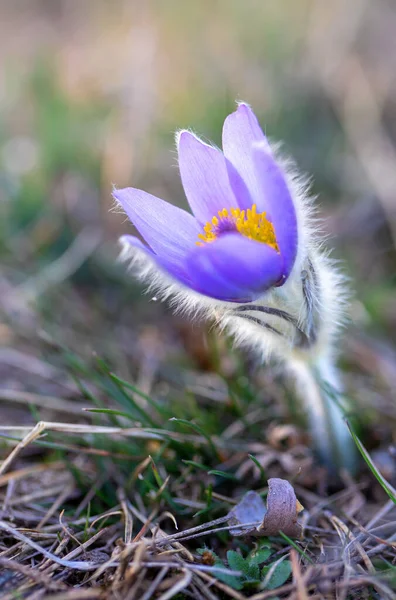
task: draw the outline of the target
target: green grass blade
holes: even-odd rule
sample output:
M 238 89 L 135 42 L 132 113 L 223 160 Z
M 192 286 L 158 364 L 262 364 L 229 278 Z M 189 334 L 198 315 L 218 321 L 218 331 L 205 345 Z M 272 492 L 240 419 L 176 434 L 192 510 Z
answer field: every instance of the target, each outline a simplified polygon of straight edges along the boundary
M 281 531 L 279 533 L 281 537 L 299 553 L 302 557 L 306 559 L 306 561 L 310 563 L 310 564 L 314 564 L 314 562 L 307 556 L 306 551 L 305 551 L 298 546 L 294 541 Z
M 114 415 L 127 418 L 133 421 L 137 421 L 135 417 L 129 413 L 121 411 L 114 409 L 99 408 L 96 408 L 92 409 L 85 409 L 85 412 L 96 413 L 110 415 Z
M 233 474 L 218 470 L 214 469 L 216 470 L 212 470 L 208 471 L 208 474 L 211 475 L 219 476 L 233 481 L 238 481 L 237 477 Z
M 174 417 L 169 420 L 171 421 L 182 424 L 192 429 L 197 433 L 203 436 L 207 441 L 209 445 L 213 452 L 214 456 L 216 456 L 218 460 L 221 460 L 221 457 L 213 441 L 209 435 L 198 425 L 187 420 Z
M 259 470 L 262 478 L 264 480 L 266 480 L 266 477 L 265 472 L 262 466 L 259 462 L 256 457 L 251 454 L 248 454 L 248 457 L 252 460 Z
M 349 422 L 346 421 L 348 427 L 355 443 L 358 449 L 362 455 L 365 461 L 377 480 L 391 500 L 396 504 L 396 490 L 381 474 L 371 458 L 368 452 L 356 434 L 353 430 Z
M 171 413 L 163 407 L 162 407 L 149 396 L 140 390 L 135 386 L 131 383 L 127 382 L 112 372 L 109 372 L 110 378 L 121 386 L 131 391 L 143 399 L 163 417 L 168 419 L 171 415 Z

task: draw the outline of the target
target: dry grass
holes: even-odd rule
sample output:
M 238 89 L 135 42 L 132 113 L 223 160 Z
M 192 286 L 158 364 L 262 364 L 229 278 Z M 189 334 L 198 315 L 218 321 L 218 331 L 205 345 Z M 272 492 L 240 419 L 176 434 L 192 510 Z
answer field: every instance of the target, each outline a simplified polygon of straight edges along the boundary
M 332 494 L 325 473 L 315 466 L 304 436 L 298 427 L 275 424 L 271 410 L 260 416 L 260 396 L 253 391 L 262 376 L 258 371 L 251 371 L 251 395 L 242 418 L 227 406 L 235 381 L 229 376 L 226 389 L 220 377 L 208 396 L 196 370 L 189 373 L 198 391 L 194 422 L 206 431 L 181 432 L 182 422 L 162 420 L 161 426 L 149 427 L 143 422 L 148 398 L 135 394 L 129 408 L 120 407 L 114 388 L 110 396 L 103 379 L 98 378 L 98 365 L 79 363 L 76 369 L 77 356 L 63 356 L 71 371 L 64 371 L 58 359 L 56 367 L 32 362 L 43 384 L 56 373 L 61 387 L 78 397 L 69 375 L 79 370 L 79 390 L 89 387 L 89 398 L 103 398 L 107 407 L 95 412 L 73 411 L 73 422 L 40 421 L 36 426 L 8 425 L 1 428 L 4 442 L 10 447 L 0 468 L 1 590 L 4 598 L 24 597 L 29 598 L 172 598 L 178 594 L 199 599 L 229 598 L 244 599 L 330 597 L 337 591 L 338 597 L 392 598 L 396 505 L 375 487 L 375 479 L 367 472 L 355 480 L 345 474 Z M 291 481 L 305 510 L 301 516 L 303 535 L 299 541 L 280 535 L 263 540 L 272 551 L 262 566 L 271 566 L 260 585 L 231 586 L 224 577 L 241 576 L 224 561 L 228 549 L 235 549 L 247 557 L 264 542 L 253 538 L 232 538 L 226 516 L 247 490 L 255 489 L 266 496 L 265 478 L 275 474 Z M 33 393 L 17 397 L 49 414 L 65 415 L 72 403 L 81 408 L 85 401 L 56 398 Z M 264 589 L 273 572 L 286 559 L 291 561 L 291 579 L 273 589 Z M 220 402 L 224 411 L 221 430 L 212 435 L 206 429 L 220 427 L 209 422 L 211 406 Z M 151 397 L 161 411 L 180 411 L 179 401 L 171 400 L 174 390 L 161 400 Z M 131 427 L 126 416 L 137 408 L 142 422 Z M 282 393 L 268 375 L 267 388 Z M 109 418 L 123 421 L 115 425 L 104 424 Z M 265 443 L 260 439 L 262 430 L 268 431 Z M 248 401 L 239 389 L 239 403 Z M 104 363 L 100 362 L 99 373 L 106 374 Z M 12 354 L 13 360 L 28 356 Z M 150 418 L 156 420 L 155 410 L 150 411 Z M 258 415 L 264 420 L 257 425 Z
M 101 482 L 96 481 L 84 498 L 80 498 L 66 461 L 47 464 L 45 471 L 40 465 L 11 470 L 0 478 L 2 510 L 1 530 L 2 548 L 0 555 L 2 598 L 15 598 L 16 590 L 20 597 L 82 598 L 89 597 L 124 598 L 145 597 L 171 598 L 183 590 L 187 597 L 214 599 L 219 597 L 246 598 L 244 594 L 221 582 L 213 574 L 221 568 L 211 565 L 196 553 L 196 543 L 218 546 L 215 533 L 230 528 L 222 526 L 224 518 L 193 528 L 169 534 L 166 530 L 173 529 L 176 521 L 161 497 L 161 488 L 150 503 L 135 490 L 127 495 L 121 486 L 115 491 L 120 502 L 102 514 L 83 514 Z M 341 492 L 325 497 L 296 485 L 297 492 L 306 507 L 303 516 L 304 536 L 297 544 L 300 554 L 280 539 L 271 539 L 274 556 L 284 556 L 291 552 L 292 564 L 292 582 L 272 590 L 257 592 L 250 596 L 256 600 L 274 597 L 319 597 L 330 594 L 334 584 L 343 596 L 369 597 L 369 588 L 383 598 L 393 598 L 393 593 L 384 576 L 380 577 L 375 566 L 376 559 L 389 564 L 394 560 L 396 543 L 394 502 L 388 501 L 375 516 L 368 518 L 372 508 L 367 500 L 367 490 L 371 483 L 367 480 L 359 485 L 350 480 Z M 81 454 L 72 461 L 81 474 L 92 475 L 92 463 Z M 49 429 L 70 434 L 74 426 L 48 424 Z M 78 433 L 105 435 L 101 428 L 85 426 Z M 192 500 L 188 497 L 172 485 L 172 493 L 179 502 Z M 234 499 L 221 496 L 222 504 L 231 507 Z M 139 475 L 143 475 L 151 461 L 139 467 Z M 106 438 L 118 433 L 109 429 Z

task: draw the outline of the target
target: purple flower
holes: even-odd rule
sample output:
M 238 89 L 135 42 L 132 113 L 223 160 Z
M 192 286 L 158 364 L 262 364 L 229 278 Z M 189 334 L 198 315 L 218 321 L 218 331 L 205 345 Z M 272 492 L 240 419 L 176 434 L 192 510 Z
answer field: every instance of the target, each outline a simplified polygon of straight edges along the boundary
M 181 131 L 177 138 L 180 173 L 185 193 L 193 215 L 143 191 L 132 188 L 114 191 L 114 196 L 144 239 L 146 244 L 133 236 L 122 236 L 123 243 L 142 251 L 156 263 L 158 267 L 184 286 L 206 296 L 220 300 L 241 303 L 255 300 L 272 287 L 283 285 L 291 272 L 297 253 L 297 225 L 295 208 L 284 174 L 274 158 L 268 143 L 252 110 L 245 104 L 239 104 L 237 110 L 226 118 L 223 128 L 223 152 L 204 143 L 189 131 Z

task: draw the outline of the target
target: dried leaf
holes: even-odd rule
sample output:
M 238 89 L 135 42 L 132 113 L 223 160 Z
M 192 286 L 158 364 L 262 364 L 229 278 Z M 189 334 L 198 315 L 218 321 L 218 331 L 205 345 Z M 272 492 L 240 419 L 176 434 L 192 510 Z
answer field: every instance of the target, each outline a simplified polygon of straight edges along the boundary
M 282 450 L 285 446 L 288 448 L 292 448 L 302 443 L 302 435 L 298 428 L 292 425 L 281 425 L 277 424 L 269 428 L 267 435 L 267 438 L 269 445 L 277 450 Z
M 267 510 L 261 497 L 256 491 L 248 491 L 241 501 L 230 511 L 228 521 L 229 525 L 235 525 L 240 527 L 230 530 L 230 533 L 235 536 L 246 535 L 252 533 L 257 534 L 257 528 L 263 520 L 265 514 Z
M 267 510 L 262 523 L 258 529 L 260 534 L 265 536 L 276 535 L 281 531 L 285 534 L 291 537 L 301 537 L 302 528 L 297 519 L 300 502 L 297 506 L 297 499 L 293 488 L 289 482 L 285 480 L 277 478 L 272 478 L 268 480 L 269 487 L 269 491 L 267 499 Z
M 235 536 L 248 535 L 263 536 L 278 535 L 280 531 L 291 537 L 301 537 L 302 528 L 297 518 L 302 508 L 296 497 L 293 487 L 288 481 L 277 478 L 268 479 L 269 489 L 266 507 L 260 495 L 253 491 L 249 491 L 237 505 L 230 511 L 228 521 L 230 526 L 235 524 L 235 528 L 231 529 L 230 533 Z

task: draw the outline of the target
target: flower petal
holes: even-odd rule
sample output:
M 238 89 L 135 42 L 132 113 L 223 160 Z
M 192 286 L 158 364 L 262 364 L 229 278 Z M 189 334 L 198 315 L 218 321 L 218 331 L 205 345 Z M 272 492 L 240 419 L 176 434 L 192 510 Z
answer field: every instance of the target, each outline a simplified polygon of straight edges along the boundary
M 127 188 L 120 190 L 115 190 L 112 195 L 119 202 L 129 218 L 155 253 L 179 264 L 188 252 L 194 248 L 198 235 L 201 231 L 201 227 L 194 217 L 185 211 L 141 190 L 132 188 Z
M 190 284 L 196 291 L 214 298 L 231 301 L 246 302 L 252 301 L 278 282 L 282 277 L 282 260 L 279 254 L 272 248 L 265 244 L 251 240 L 239 234 L 226 234 L 221 236 L 215 241 L 196 248 L 187 259 L 187 270 L 191 280 Z
M 122 235 L 120 241 L 123 247 L 123 252 L 125 252 L 125 257 L 130 256 L 132 250 L 137 250 L 143 253 L 151 260 L 155 262 L 157 266 L 169 275 L 185 285 L 189 286 L 189 277 L 183 264 L 171 260 L 164 256 L 159 256 L 156 254 L 140 240 L 134 236 L 130 235 Z
M 237 202 L 230 184 L 225 159 L 222 153 L 217 149 L 204 143 L 190 132 L 185 130 L 178 133 L 178 145 L 179 165 L 182 182 L 189 203 L 194 214 L 203 225 L 224 208 L 238 207 Z
M 259 143 L 265 144 L 270 153 L 270 148 L 267 140 L 253 112 L 247 104 L 241 103 L 235 112 L 229 115 L 224 121 L 222 139 L 224 154 L 229 164 L 229 178 L 233 189 L 238 200 L 238 203 L 241 208 L 249 208 L 255 202 L 260 212 L 267 210 L 265 204 L 260 197 L 256 174 L 252 159 L 252 153 L 253 145 Z
M 255 168 L 257 180 L 259 186 L 260 194 L 265 200 L 268 207 L 268 215 L 271 220 L 274 227 L 276 237 L 284 265 L 284 275 L 285 281 L 293 267 L 297 252 L 298 237 L 297 220 L 294 204 L 283 173 L 271 154 L 267 151 L 267 146 L 263 144 L 256 144 L 253 149 L 253 164 Z

